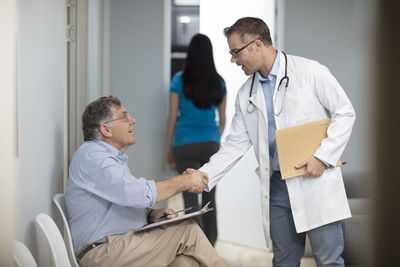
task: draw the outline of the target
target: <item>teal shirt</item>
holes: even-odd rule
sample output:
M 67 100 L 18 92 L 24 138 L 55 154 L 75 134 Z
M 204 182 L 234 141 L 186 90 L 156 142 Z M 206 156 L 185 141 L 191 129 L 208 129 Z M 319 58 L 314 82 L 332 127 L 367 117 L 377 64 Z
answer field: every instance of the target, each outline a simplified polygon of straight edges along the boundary
M 192 101 L 184 96 L 182 85 L 182 77 L 183 71 L 178 71 L 171 80 L 170 92 L 179 94 L 179 111 L 178 118 L 175 129 L 173 146 L 177 146 L 191 143 L 213 141 L 220 144 L 220 134 L 219 127 L 216 120 L 216 107 L 214 106 L 205 110 L 197 108 Z M 225 82 L 221 80 L 223 90 L 226 95 Z

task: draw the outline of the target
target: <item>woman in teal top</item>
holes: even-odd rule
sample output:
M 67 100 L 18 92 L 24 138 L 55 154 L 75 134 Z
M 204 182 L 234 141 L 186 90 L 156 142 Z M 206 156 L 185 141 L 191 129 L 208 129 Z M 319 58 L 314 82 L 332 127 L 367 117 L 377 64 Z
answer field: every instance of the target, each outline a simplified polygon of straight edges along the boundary
M 176 73 L 171 82 L 169 102 L 169 113 L 167 127 L 167 144 L 166 161 L 169 166 L 174 167 L 180 172 L 184 172 L 188 168 L 198 169 L 204 164 L 208 162 L 209 158 L 219 149 L 221 135 L 224 129 L 225 124 L 226 92 L 224 80 L 216 71 L 213 57 L 211 40 L 204 34 L 196 34 L 192 39 L 189 45 L 184 70 Z M 217 231 L 215 193 L 215 187 L 211 192 L 202 192 L 202 207 L 210 200 L 215 210 L 203 215 L 194 218 L 203 230 L 213 246 L 217 238 Z M 196 210 L 200 208 L 198 202 L 198 194 L 183 192 L 185 208 L 194 206 Z M 219 117 L 217 122 L 216 115 L 217 109 Z

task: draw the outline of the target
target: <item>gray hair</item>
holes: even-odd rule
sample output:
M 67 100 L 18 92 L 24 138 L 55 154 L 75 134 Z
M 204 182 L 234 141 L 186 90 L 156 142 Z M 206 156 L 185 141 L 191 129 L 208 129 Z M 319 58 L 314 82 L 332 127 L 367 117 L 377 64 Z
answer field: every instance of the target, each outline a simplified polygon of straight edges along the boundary
M 112 106 L 121 107 L 121 102 L 117 97 L 111 96 L 103 96 L 87 105 L 83 113 L 82 118 L 82 128 L 84 136 L 84 141 L 99 140 L 101 137 L 101 133 L 99 129 L 100 125 L 107 121 L 112 119 L 113 113 L 111 109 Z

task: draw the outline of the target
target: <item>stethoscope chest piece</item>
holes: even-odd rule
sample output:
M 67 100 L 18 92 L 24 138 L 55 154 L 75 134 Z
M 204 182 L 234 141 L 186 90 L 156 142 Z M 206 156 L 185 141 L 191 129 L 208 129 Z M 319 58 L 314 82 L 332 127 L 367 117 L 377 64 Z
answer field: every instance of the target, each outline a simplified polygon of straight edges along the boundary
M 250 102 L 247 108 L 248 113 L 252 113 L 253 112 L 255 108 L 253 104 L 253 103 Z

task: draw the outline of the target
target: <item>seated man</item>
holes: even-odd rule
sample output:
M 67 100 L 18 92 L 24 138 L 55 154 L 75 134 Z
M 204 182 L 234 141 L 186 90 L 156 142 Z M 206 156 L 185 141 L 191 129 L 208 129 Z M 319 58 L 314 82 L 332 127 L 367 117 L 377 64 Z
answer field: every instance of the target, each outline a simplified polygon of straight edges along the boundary
M 201 192 L 208 181 L 207 175 L 199 171 L 193 171 L 162 181 L 155 181 L 133 176 L 127 166 L 128 156 L 124 153 L 136 140 L 133 128 L 136 120 L 130 116 L 117 98 L 110 96 L 99 98 L 87 106 L 82 117 L 84 137 L 85 142 L 78 148 L 71 161 L 65 196 L 68 222 L 70 226 L 74 247 L 79 264 L 84 267 L 97 266 L 225 266 L 207 239 L 203 232 L 193 220 L 186 220 L 138 232 L 133 231 L 149 223 L 161 220 L 162 215 L 172 218 L 177 216 L 172 209 L 149 209 L 154 205 L 182 191 Z

